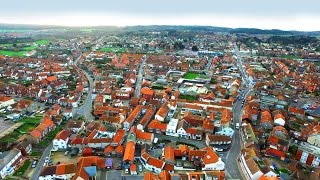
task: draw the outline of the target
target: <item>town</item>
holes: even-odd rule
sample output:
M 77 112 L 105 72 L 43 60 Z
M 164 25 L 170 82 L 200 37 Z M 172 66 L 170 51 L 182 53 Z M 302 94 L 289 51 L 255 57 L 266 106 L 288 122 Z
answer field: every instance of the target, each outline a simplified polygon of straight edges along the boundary
M 98 28 L 36 31 L 28 32 L 0 32 L 0 179 L 30 179 L 34 180 L 65 179 L 85 180 L 90 179 L 108 180 L 127 179 L 164 180 L 250 179 L 257 180 L 304 179 L 317 180 L 320 176 L 320 39 L 312 36 L 259 34 L 240 32 L 217 32 L 195 27 L 153 27 L 147 28 L 138 27 L 124 30 L 108 31 Z

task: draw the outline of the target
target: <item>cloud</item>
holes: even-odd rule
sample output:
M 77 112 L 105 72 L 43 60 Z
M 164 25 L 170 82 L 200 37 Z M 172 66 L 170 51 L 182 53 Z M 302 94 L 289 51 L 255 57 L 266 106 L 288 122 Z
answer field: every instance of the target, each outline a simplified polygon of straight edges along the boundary
M 239 1 L 235 0 L 226 0 L 222 1 L 206 0 L 189 1 L 183 0 L 163 0 L 159 1 L 141 0 L 120 0 L 116 1 L 94 0 L 57 0 L 53 1 L 35 0 L 22 1 L 20 0 L 1 1 L 2 10 L 0 12 L 0 22 L 7 23 L 49 24 L 58 25 L 70 25 L 74 26 L 85 25 L 116 25 L 120 26 L 129 25 L 148 25 L 153 24 L 166 25 L 206 25 L 236 27 L 252 27 L 268 29 L 277 28 L 288 30 L 288 29 L 307 30 L 320 30 L 319 20 L 320 14 L 318 8 L 320 5 L 320 1 L 314 0 L 307 0 L 297 3 L 293 1 L 285 0 L 270 0 L 266 1 L 246 0 Z

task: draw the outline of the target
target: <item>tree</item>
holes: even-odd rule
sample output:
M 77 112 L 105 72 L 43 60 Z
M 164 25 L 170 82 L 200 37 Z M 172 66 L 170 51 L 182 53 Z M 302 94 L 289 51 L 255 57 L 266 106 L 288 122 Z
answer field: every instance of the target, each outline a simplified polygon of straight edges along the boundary
M 193 47 L 192 45 L 192 51 L 199 51 L 199 48 L 198 47 L 194 45 Z

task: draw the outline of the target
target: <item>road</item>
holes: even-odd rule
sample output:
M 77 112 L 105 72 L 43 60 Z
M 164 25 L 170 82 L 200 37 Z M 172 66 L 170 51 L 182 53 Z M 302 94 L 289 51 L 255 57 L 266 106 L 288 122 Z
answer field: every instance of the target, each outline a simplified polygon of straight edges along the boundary
M 147 59 L 146 55 L 144 55 L 141 63 L 140 64 L 140 65 L 137 77 L 135 88 L 135 92 L 134 97 L 138 97 L 138 98 L 140 97 L 140 93 L 141 87 L 143 76 L 143 71 L 145 70 L 143 70 L 146 63 L 146 57 Z
M 45 159 L 48 155 L 49 157 L 50 152 L 53 147 L 53 144 L 52 141 L 44 151 L 41 156 L 35 168 L 34 167 L 34 172 L 32 176 L 31 177 L 32 180 L 35 180 L 39 178 L 39 175 L 41 171 L 44 164 Z
M 160 140 L 165 140 L 178 142 L 186 144 L 192 145 L 200 149 L 207 147 L 207 146 L 204 141 L 194 140 L 178 137 L 175 137 L 166 135 L 158 134 L 154 134 L 154 137 L 156 137 Z
M 235 129 L 236 123 L 237 123 L 241 124 L 242 110 L 243 112 L 242 100 L 236 100 L 233 106 L 233 124 L 235 131 L 235 133 L 232 140 L 232 145 L 229 151 L 227 152 L 226 157 L 226 166 L 227 176 L 229 176 L 229 178 L 238 178 L 242 179 L 241 174 L 236 162 L 242 148 L 242 144 L 240 136 L 240 131 Z M 245 97 L 242 99 L 245 99 L 248 94 L 249 94 L 253 87 L 251 78 L 249 78 L 244 67 L 243 66 L 241 56 L 238 49 L 236 45 L 234 45 L 235 49 L 234 48 L 235 52 L 234 52 L 237 57 L 237 65 L 243 78 L 242 84 L 246 84 L 240 88 L 243 90 L 240 94 L 241 97 Z
M 93 84 L 93 80 L 89 74 L 85 71 L 84 70 L 79 68 L 85 75 L 88 80 L 89 86 L 89 90 L 86 99 L 81 107 L 75 108 L 74 109 L 76 118 L 78 116 L 82 116 L 84 117 L 86 121 L 94 120 L 94 118 L 91 112 L 92 110 L 92 100 Z M 82 56 L 82 52 L 79 57 L 75 60 L 75 66 L 78 66 L 80 60 Z

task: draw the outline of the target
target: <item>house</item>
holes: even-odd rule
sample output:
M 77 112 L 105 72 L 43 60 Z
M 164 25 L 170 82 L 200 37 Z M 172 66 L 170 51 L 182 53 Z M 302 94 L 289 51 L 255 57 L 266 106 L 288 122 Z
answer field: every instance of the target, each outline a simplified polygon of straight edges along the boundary
M 221 128 L 223 129 L 214 133 L 217 135 L 222 135 L 229 136 L 231 139 L 234 134 L 234 130 L 232 128 L 228 127 L 225 128 Z
M 155 119 L 161 121 L 161 122 L 164 121 L 167 116 L 169 111 L 168 104 L 169 103 L 164 103 L 159 109 L 156 114 L 155 117 Z
M 289 136 L 287 131 L 284 127 L 280 126 L 277 126 L 273 128 L 267 140 L 267 148 L 266 153 L 272 156 L 276 157 L 280 159 L 285 159 L 286 155 L 284 154 L 288 151 L 289 147 Z
M 144 129 L 149 123 L 155 112 L 156 111 L 152 108 L 148 108 L 150 109 L 147 109 L 147 111 L 144 115 L 142 119 L 140 120 L 138 126 L 137 124 L 137 129 L 144 130 Z
M 20 142 L 16 145 L 16 148 L 20 150 L 23 156 L 26 156 L 30 154 L 32 150 L 32 146 L 30 142 L 26 138 Z
M 178 136 L 177 132 L 177 128 L 179 120 L 177 119 L 171 118 L 169 123 L 167 124 L 166 129 L 166 135 L 173 136 Z
M 72 120 L 68 122 L 66 126 L 66 129 L 71 131 L 71 132 L 76 134 L 77 133 L 83 129 L 84 127 L 84 121 L 76 121 Z
M 257 157 L 255 152 L 253 148 L 245 148 L 241 150 L 241 155 L 239 160 L 240 162 L 240 167 L 243 173 L 244 173 L 245 179 L 248 179 L 257 180 L 264 174 L 260 169 L 258 165 L 255 160 L 255 159 L 259 160 Z M 263 163 L 262 161 L 261 165 Z M 264 165 L 265 167 L 265 164 Z
M 202 162 L 204 165 L 205 166 L 201 169 L 204 170 L 221 170 L 221 171 L 225 169 L 225 164 L 221 159 L 216 153 L 216 152 L 209 147 L 207 147 L 206 150 L 207 150 L 206 154 L 202 157 Z
M 152 99 L 153 99 L 154 94 L 155 94 L 154 90 L 150 89 L 147 87 L 143 87 L 142 89 L 141 87 L 140 94 L 141 92 L 141 97 L 147 99 L 145 100 L 150 101 Z
M 145 168 L 150 171 L 154 172 L 158 174 L 161 172 L 165 165 L 165 162 L 159 159 L 153 157 L 149 157 L 147 160 L 146 165 L 145 163 Z
M 11 97 L 4 96 L 0 96 L 0 109 L 7 107 L 11 105 L 15 104 L 14 98 L 13 100 Z
M 153 133 L 162 134 L 166 133 L 167 128 L 167 124 L 163 123 L 159 122 L 161 121 L 155 120 L 153 120 L 148 124 L 147 131 Z
M 223 135 L 213 135 L 207 134 L 206 137 L 206 142 L 207 146 L 212 147 L 210 146 L 218 147 L 220 147 L 218 148 L 223 147 L 222 149 L 224 150 L 229 148 L 230 145 L 232 140 L 231 137 Z
M 122 129 L 118 129 L 113 137 L 113 140 L 110 145 L 114 147 L 115 147 L 123 143 L 124 138 L 125 134 L 125 130 Z
M 76 165 L 72 163 L 68 164 L 62 164 L 51 166 L 47 166 L 43 167 L 39 175 L 39 180 L 59 179 L 70 179 L 75 175 L 76 171 Z
M 105 169 L 106 167 L 106 158 L 102 158 L 95 156 L 90 156 L 86 157 L 80 157 L 77 163 L 76 168 L 76 173 L 73 177 L 72 179 L 80 180 L 95 179 L 96 179 L 97 171 L 98 167 L 100 169 Z
M 192 128 L 187 128 L 186 130 L 187 138 L 195 140 L 202 140 L 203 132 L 203 130 L 198 128 L 190 127 Z
M 134 109 L 126 119 L 123 123 L 123 130 L 124 128 L 127 132 L 128 131 L 134 122 L 135 121 L 139 118 L 142 110 L 142 106 L 140 105 L 139 105 L 134 108 Z
M 284 126 L 285 124 L 285 118 L 281 113 L 277 113 L 274 117 L 274 123 L 275 125 Z
M 145 132 L 142 131 L 138 129 L 136 131 L 136 142 L 139 144 L 152 144 L 154 137 L 153 133 Z
M 6 154 L 2 154 L 0 157 L 0 178 L 3 179 L 7 176 L 12 174 L 14 172 L 15 168 L 20 162 L 22 159 L 22 154 L 20 150 L 16 148 L 14 148 Z
M 68 148 L 68 144 L 69 138 L 71 134 L 71 131 L 67 130 L 63 130 L 61 131 L 57 134 L 53 140 L 53 149 L 56 150 L 66 149 Z
M 269 110 L 265 109 L 261 110 L 261 118 L 260 127 L 262 127 L 264 129 L 271 130 L 273 127 L 273 122 L 271 114 Z
M 137 175 L 137 168 L 136 164 L 131 164 L 130 167 L 130 171 L 131 175 Z
M 173 165 L 175 164 L 175 160 L 174 149 L 172 146 L 169 145 L 165 147 L 162 155 L 164 161 L 169 164 L 173 164 Z
M 134 159 L 135 147 L 135 142 L 131 141 L 128 141 L 126 145 L 124 154 L 123 158 L 123 162 L 130 164 L 132 164 Z
M 320 167 L 320 147 L 317 147 L 310 144 L 309 143 L 301 142 L 298 148 L 295 159 L 300 162 L 304 164 L 306 164 L 313 167 Z
M 179 121 L 177 128 L 177 134 L 179 137 L 188 138 L 188 136 L 186 130 L 188 129 L 189 125 L 185 120 L 180 120 L 182 121 Z

